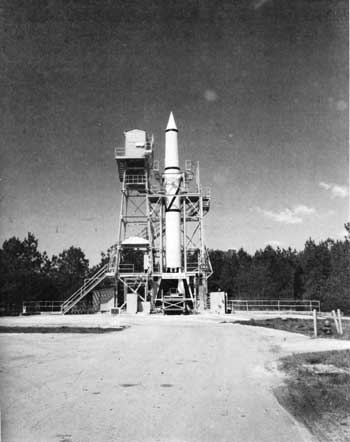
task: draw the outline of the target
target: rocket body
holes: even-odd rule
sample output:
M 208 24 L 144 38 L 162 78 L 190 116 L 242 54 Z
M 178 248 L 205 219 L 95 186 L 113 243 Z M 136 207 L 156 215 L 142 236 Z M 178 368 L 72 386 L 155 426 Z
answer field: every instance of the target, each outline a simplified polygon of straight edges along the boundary
M 181 232 L 180 228 L 181 212 L 180 195 L 182 176 L 179 165 L 178 144 L 178 132 L 173 115 L 171 112 L 165 134 L 165 165 L 163 179 L 166 196 L 165 201 L 165 216 L 166 246 L 165 250 L 166 254 L 166 267 L 168 272 L 179 272 L 181 269 Z

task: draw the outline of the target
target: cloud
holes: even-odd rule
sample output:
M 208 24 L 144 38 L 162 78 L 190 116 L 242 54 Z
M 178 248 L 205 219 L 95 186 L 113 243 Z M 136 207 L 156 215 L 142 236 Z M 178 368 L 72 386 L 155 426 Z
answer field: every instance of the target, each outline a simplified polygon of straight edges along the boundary
M 304 205 L 299 205 L 294 208 L 294 212 L 295 214 L 304 215 L 309 215 L 315 213 L 315 209 L 310 207 L 308 207 Z
M 269 246 L 269 245 L 274 248 L 280 247 L 281 246 L 281 242 L 277 240 L 270 240 L 265 242 L 265 246 Z
M 319 184 L 320 187 L 326 190 L 331 192 L 331 196 L 334 198 L 337 197 L 342 198 L 346 198 L 349 194 L 349 192 L 346 186 L 335 184 L 334 183 L 330 184 L 322 181 Z
M 319 185 L 321 187 L 327 190 L 329 190 L 331 187 L 331 185 L 324 182 L 320 182 Z
M 348 189 L 344 186 L 334 185 L 332 188 L 332 193 L 334 197 L 337 197 L 344 198 L 348 196 Z
M 304 205 L 299 205 L 291 209 L 287 208 L 279 212 L 275 212 L 268 210 L 262 209 L 259 207 L 256 208 L 257 212 L 270 219 L 276 222 L 287 224 L 301 224 L 303 221 L 302 215 L 309 215 L 315 213 L 315 208 L 310 208 Z
M 209 90 L 209 89 L 204 92 L 204 97 L 207 101 L 212 102 L 216 101 L 218 98 L 217 93 L 213 90 Z
M 299 217 L 294 214 L 293 213 L 290 209 L 286 209 L 282 211 L 277 213 L 272 211 L 262 209 L 258 207 L 256 210 L 267 218 L 271 219 L 274 221 L 287 224 L 298 224 L 302 223 L 302 218 Z

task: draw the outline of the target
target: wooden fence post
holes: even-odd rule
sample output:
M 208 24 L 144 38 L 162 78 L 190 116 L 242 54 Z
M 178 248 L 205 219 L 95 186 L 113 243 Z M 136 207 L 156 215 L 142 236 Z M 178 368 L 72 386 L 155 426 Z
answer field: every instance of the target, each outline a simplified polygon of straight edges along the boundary
M 337 309 L 338 322 L 339 330 L 339 334 L 342 335 L 343 335 L 343 330 L 342 325 L 341 314 L 340 309 Z
M 335 310 L 332 310 L 332 314 L 334 321 L 337 333 L 339 334 L 340 332 L 338 323 L 336 315 Z
M 313 311 L 313 317 L 314 333 L 314 337 L 317 337 L 317 312 L 315 308 Z

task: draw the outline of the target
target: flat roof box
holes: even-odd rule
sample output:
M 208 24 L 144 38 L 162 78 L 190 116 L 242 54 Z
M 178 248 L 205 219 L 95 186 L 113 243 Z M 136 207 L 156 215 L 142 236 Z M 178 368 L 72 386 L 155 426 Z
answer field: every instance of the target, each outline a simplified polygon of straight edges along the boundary
M 124 133 L 125 135 L 125 157 L 140 158 L 144 157 L 145 153 L 147 149 L 147 139 L 146 132 L 142 130 L 137 129 L 133 129 Z

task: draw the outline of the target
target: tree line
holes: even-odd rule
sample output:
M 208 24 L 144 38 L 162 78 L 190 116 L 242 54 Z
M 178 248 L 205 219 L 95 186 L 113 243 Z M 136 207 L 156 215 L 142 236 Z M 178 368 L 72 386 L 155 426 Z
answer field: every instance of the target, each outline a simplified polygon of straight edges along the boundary
M 74 292 L 77 288 L 81 286 L 84 280 L 89 274 L 89 262 L 84 253 L 81 249 L 73 246 L 49 258 L 46 252 L 40 252 L 38 248 L 38 241 L 32 233 L 28 233 L 27 237 L 22 241 L 16 237 L 12 237 L 4 242 L 0 251 L 0 303 L 4 308 L 16 310 L 21 309 L 23 301 L 42 300 L 64 300 Z
M 214 272 L 208 282 L 210 291 L 222 290 L 228 293 L 229 299 L 273 299 L 320 300 L 323 311 L 338 308 L 350 314 L 350 273 L 349 269 L 350 245 L 350 223 L 346 224 L 347 236 L 342 240 L 327 239 L 318 243 L 311 239 L 306 242 L 303 251 L 267 246 L 251 255 L 243 249 L 223 251 L 210 249 L 209 254 Z M 46 252 L 39 252 L 38 240 L 31 232 L 23 240 L 13 237 L 4 242 L 0 251 L 0 305 L 11 306 L 20 312 L 23 301 L 42 300 L 53 301 L 64 300 L 83 284 L 85 278 L 89 277 L 108 261 L 108 254 L 101 253 L 101 261 L 97 266 L 91 267 L 83 251 L 79 248 L 73 246 L 50 258 Z
M 345 225 L 347 233 L 343 240 L 336 240 L 328 239 L 317 244 L 313 239 L 307 240 L 303 250 L 297 251 L 290 248 L 286 249 L 267 247 L 251 255 L 242 249 L 225 251 L 217 250 L 210 250 L 210 257 L 214 273 L 208 282 L 210 291 L 222 290 L 228 293 L 229 299 L 275 299 L 320 300 L 322 310 L 329 310 L 339 308 L 350 314 L 350 223 Z

